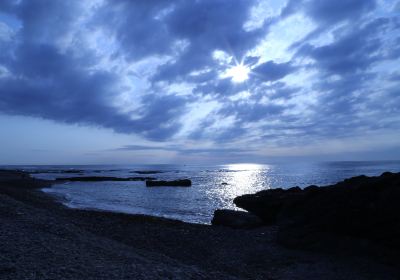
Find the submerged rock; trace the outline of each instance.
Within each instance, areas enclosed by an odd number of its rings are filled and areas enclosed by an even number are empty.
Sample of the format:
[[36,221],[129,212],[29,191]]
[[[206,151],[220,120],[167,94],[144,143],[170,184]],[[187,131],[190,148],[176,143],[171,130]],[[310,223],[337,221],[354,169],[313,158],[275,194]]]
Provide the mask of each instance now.
[[80,174],[84,173],[84,170],[73,169],[59,170],[55,170],[51,169],[47,170],[42,170],[38,169],[40,170],[35,170],[27,171],[28,173],[33,174],[42,174],[46,173],[53,174],[63,174],[61,173],[70,174]]
[[146,186],[149,187],[167,186],[182,187],[190,187],[192,183],[191,180],[187,179],[182,179],[180,180],[165,181],[159,180],[161,181],[151,180],[147,180],[146,182]]
[[157,174],[164,173],[164,171],[152,170],[146,170],[142,171],[133,171],[130,173],[143,174]]
[[263,221],[255,215],[248,212],[231,210],[225,209],[219,209],[214,212],[213,220],[211,221],[212,225],[220,225],[238,229],[249,229],[258,227],[263,225]]
[[79,181],[90,182],[109,181],[140,181],[153,180],[156,178],[150,177],[135,177],[121,178],[117,177],[97,176],[86,176],[84,177],[72,177],[56,178],[56,181]]

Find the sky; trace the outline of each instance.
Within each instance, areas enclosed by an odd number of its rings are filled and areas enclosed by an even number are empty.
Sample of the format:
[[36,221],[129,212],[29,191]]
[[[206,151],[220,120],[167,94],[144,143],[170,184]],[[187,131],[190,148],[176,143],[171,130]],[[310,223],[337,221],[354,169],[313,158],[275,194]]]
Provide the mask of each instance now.
[[144,0],[0,0],[0,164],[61,164],[198,163],[265,162],[276,160],[344,160],[400,159],[400,1],[387,0]]

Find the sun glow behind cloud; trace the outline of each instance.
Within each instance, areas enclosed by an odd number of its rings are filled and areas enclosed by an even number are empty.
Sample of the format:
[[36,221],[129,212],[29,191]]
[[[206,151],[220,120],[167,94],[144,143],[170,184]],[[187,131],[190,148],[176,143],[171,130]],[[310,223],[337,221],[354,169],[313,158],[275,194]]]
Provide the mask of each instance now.
[[227,77],[231,77],[232,82],[237,83],[241,83],[249,79],[250,69],[248,66],[242,64],[238,64],[228,69],[225,75]]

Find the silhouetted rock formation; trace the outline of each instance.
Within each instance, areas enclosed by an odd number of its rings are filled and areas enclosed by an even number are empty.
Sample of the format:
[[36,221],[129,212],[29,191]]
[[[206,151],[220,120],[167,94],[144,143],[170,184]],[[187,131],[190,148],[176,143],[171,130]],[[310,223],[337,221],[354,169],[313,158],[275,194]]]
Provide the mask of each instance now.
[[214,216],[212,220],[212,225],[218,225],[227,226],[232,228],[245,229],[249,229],[258,227],[263,225],[263,221],[255,215],[248,212],[223,209],[219,209],[214,212]]
[[150,180],[146,181],[146,186],[149,187],[167,186],[182,187],[190,187],[192,183],[191,184],[191,180],[187,179],[183,179],[181,180],[165,181],[159,180],[161,181]]
[[267,224],[272,224],[276,222],[278,215],[281,211],[285,204],[290,203],[293,199],[297,199],[304,196],[304,192],[299,187],[296,187],[284,190],[280,188],[267,190],[262,191],[255,194],[248,194],[234,198],[235,205],[252,213],[253,213],[259,217]]
[[239,196],[233,200],[236,205],[258,216],[267,224],[277,223],[281,227],[278,236],[281,243],[295,247],[310,247],[319,242],[332,240],[332,236],[336,236],[366,240],[396,250],[400,250],[400,173],[385,172],[381,176],[375,177],[360,176],[347,179],[334,185],[323,187],[310,186],[302,190],[297,187],[286,190],[274,189],[262,191],[255,194]]
[[110,181],[140,181],[153,180],[156,178],[150,177],[135,177],[121,178],[117,177],[97,176],[86,176],[84,177],[72,177],[56,178],[56,181],[78,181],[91,182]]

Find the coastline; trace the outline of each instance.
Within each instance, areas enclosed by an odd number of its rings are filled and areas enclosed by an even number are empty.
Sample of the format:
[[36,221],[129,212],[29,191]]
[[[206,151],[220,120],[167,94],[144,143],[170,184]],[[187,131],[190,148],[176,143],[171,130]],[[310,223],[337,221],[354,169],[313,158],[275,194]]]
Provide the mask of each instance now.
[[42,279],[46,278],[67,279],[254,279],[397,279],[399,271],[390,264],[380,263],[375,259],[367,256],[342,256],[298,250],[287,249],[276,242],[277,226],[266,226],[250,230],[186,223],[180,221],[143,215],[134,215],[99,211],[70,209],[58,202],[52,197],[38,189],[47,182],[21,177],[8,182],[0,181],[0,217],[1,221],[0,248],[1,258],[0,279]]

